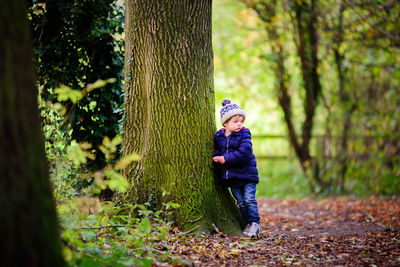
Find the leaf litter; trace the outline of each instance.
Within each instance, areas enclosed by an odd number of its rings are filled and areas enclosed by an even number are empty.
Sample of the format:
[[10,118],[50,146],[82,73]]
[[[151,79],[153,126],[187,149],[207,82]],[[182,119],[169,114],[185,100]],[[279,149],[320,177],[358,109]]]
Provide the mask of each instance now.
[[[258,200],[261,219],[261,234],[257,240],[243,237],[229,236],[222,233],[195,235],[179,235],[179,233],[171,232],[167,243],[171,256],[185,259],[185,263],[179,262],[172,264],[176,266],[283,266],[291,265],[306,266],[400,266],[400,199],[380,199],[376,198],[360,199],[341,198],[320,200],[279,200],[263,198]],[[156,266],[170,265],[171,263],[160,263],[152,263]]]

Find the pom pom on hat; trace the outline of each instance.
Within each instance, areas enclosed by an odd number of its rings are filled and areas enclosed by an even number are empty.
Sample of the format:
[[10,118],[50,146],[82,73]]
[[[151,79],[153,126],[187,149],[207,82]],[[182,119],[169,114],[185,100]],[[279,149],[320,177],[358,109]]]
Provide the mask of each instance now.
[[226,99],[222,101],[222,107],[220,112],[221,116],[221,123],[222,125],[228,120],[232,117],[238,115],[242,116],[245,118],[246,118],[246,114],[245,113],[240,107],[240,106],[234,103],[230,103],[232,102],[228,99]]
[[232,102],[228,99],[226,99],[222,101],[222,106],[226,106],[226,105],[231,103]]

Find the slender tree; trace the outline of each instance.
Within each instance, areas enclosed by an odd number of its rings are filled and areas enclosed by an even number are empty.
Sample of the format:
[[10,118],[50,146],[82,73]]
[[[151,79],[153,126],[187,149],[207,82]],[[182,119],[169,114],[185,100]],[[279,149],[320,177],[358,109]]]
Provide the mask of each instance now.
[[337,183],[339,190],[343,193],[345,189],[344,186],[346,173],[348,168],[348,156],[349,132],[351,128],[351,123],[352,115],[356,109],[356,103],[352,99],[349,92],[346,89],[346,67],[343,63],[345,56],[341,49],[344,39],[344,28],[343,24],[344,18],[345,5],[342,0],[338,2],[339,8],[336,18],[338,19],[335,25],[335,33],[332,41],[333,45],[332,49],[333,51],[336,67],[338,78],[339,95],[341,107],[343,111],[343,119],[342,134],[339,149],[339,161],[340,169],[338,174]]
[[0,147],[0,220],[1,224],[0,231],[1,241],[3,245],[0,254],[2,266],[63,266],[56,213],[47,171],[47,167],[37,105],[37,90],[34,83],[29,28],[26,16],[27,12],[26,1],[20,0],[13,1],[3,1],[0,12],[0,137],[2,141]]
[[318,159],[312,156],[310,150],[310,144],[314,122],[315,113],[321,93],[321,87],[317,70],[319,62],[317,55],[318,54],[317,21],[316,0],[304,1],[289,1],[284,8],[290,14],[294,27],[292,38],[296,41],[297,55],[300,61],[300,67],[305,95],[304,104],[304,113],[305,117],[302,125],[301,134],[296,130],[292,112],[291,102],[291,96],[288,89],[289,75],[285,67],[285,63],[288,53],[285,49],[283,42],[285,38],[280,25],[276,21],[278,3],[274,0],[252,1],[242,0],[247,6],[254,9],[265,24],[272,50],[273,67],[277,80],[277,90],[279,103],[284,113],[285,122],[287,126],[290,143],[294,150],[302,168],[309,181],[311,192],[316,190],[316,184],[323,189],[327,187],[327,183],[322,179]]
[[[133,186],[128,194],[128,199],[138,202],[148,202],[158,208],[168,201],[172,201],[181,205],[174,216],[174,220],[182,229],[201,228],[207,230],[213,229],[213,224],[222,230],[231,233],[237,233],[239,228],[237,208],[233,204],[232,198],[226,189],[221,187],[214,179],[212,168],[213,134],[215,130],[213,76],[213,59],[211,39],[211,0],[192,1],[188,0],[160,1],[142,1],[127,0],[126,5],[126,53],[125,57],[126,117],[123,148],[125,155],[134,152],[141,156],[141,160],[128,168],[125,172],[131,181]],[[163,191],[171,194],[166,195]]]

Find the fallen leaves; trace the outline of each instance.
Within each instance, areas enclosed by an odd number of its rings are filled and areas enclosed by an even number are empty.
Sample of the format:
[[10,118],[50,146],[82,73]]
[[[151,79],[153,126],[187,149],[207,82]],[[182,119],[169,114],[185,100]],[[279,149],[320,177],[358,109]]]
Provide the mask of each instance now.
[[253,240],[242,237],[230,237],[220,233],[213,235],[208,234],[183,236],[178,233],[171,235],[168,244],[170,248],[170,253],[176,257],[182,257],[196,266],[222,266],[226,265],[237,266],[262,265],[273,266],[291,265],[310,266],[328,265],[333,266],[347,265],[388,266],[400,266],[400,235],[399,230],[400,200],[382,200],[373,198],[360,200],[340,198],[342,199],[329,199],[321,201],[301,200],[285,200],[259,199],[262,231],[259,239]]

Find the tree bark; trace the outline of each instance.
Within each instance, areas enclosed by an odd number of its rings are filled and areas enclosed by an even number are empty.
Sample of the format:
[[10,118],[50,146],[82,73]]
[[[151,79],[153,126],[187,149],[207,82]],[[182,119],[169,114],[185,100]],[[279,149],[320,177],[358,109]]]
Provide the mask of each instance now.
[[[124,171],[132,183],[132,187],[125,200],[137,202],[149,202],[157,209],[170,200],[181,205],[174,215],[174,220],[179,227],[186,230],[201,224],[203,230],[212,230],[214,224],[220,229],[229,233],[239,233],[238,212],[227,189],[222,187],[215,181],[212,168],[213,136],[215,131],[213,77],[213,59],[211,39],[211,0],[138,1],[128,0],[126,4],[126,53],[125,58],[126,122],[124,126],[124,135],[123,150],[124,155],[134,152],[141,156],[141,160],[132,165]],[[165,189],[170,195],[162,194]]]
[[0,231],[2,246],[0,256],[3,266],[64,266],[61,250],[55,206],[52,196],[48,175],[46,160],[37,104],[37,89],[35,88],[30,41],[29,26],[27,20],[26,0],[5,1],[0,10],[0,138],[2,141],[0,147],[0,220],[1,224]]

